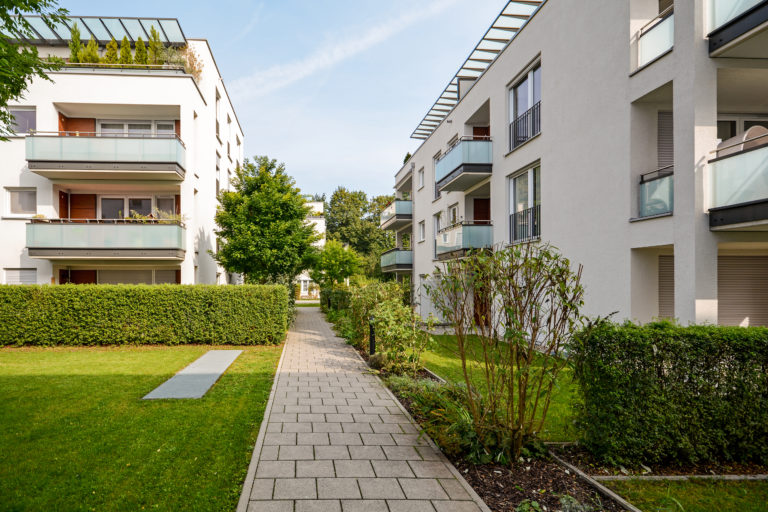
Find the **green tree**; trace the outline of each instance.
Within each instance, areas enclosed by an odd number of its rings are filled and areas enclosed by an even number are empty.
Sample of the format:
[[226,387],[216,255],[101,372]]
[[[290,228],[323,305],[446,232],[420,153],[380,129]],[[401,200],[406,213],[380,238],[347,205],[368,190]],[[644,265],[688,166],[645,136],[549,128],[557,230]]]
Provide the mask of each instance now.
[[352,249],[344,246],[341,242],[334,240],[329,240],[317,257],[310,272],[310,277],[322,287],[340,283],[357,272],[360,267],[361,259],[357,253]]
[[39,15],[44,23],[51,28],[65,19],[67,11],[57,7],[56,2],[49,0],[0,0],[0,52],[0,140],[5,140],[14,130],[14,118],[6,108],[10,102],[18,99],[26,90],[32,78],[37,77],[50,80],[46,72],[60,68],[60,61],[41,59],[36,48],[19,43],[27,39],[35,39],[34,31],[25,16],[31,14]]
[[99,63],[100,59],[98,45],[92,35],[85,48],[81,49],[78,55],[78,61],[82,63]]
[[312,225],[305,221],[310,212],[300,191],[291,177],[285,173],[285,166],[265,156],[256,157],[253,163],[247,160],[235,172],[232,191],[222,191],[219,195],[219,204],[215,218],[218,227],[219,251],[213,256],[227,271],[241,273],[249,283],[288,282],[302,271],[308,268],[315,257],[316,251],[312,243],[318,239]]
[[141,37],[139,37],[136,42],[135,51],[134,62],[137,64],[142,64],[146,65],[148,62],[148,58],[147,49],[145,44]]
[[119,64],[132,64],[133,62],[129,40],[128,40],[127,36],[124,36],[121,42],[120,51]]
[[158,32],[153,25],[150,28],[150,38],[148,44],[148,63],[154,65],[164,64],[165,48],[161,40]]
[[70,33],[70,39],[68,44],[70,51],[70,63],[80,63],[79,57],[82,50],[81,37],[79,29],[76,22],[72,26]]
[[110,42],[106,46],[106,50],[102,60],[104,63],[111,64],[118,64],[118,46],[116,41],[113,37]]

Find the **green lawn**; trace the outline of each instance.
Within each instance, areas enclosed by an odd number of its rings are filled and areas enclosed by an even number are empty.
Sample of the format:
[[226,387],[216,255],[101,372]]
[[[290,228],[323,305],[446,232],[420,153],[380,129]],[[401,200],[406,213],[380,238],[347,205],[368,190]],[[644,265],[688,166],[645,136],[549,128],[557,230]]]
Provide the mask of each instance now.
[[[545,441],[572,441],[577,439],[577,433],[573,424],[572,405],[578,398],[576,385],[573,380],[573,371],[567,368],[560,372],[545,423],[544,431],[541,436]],[[455,382],[464,382],[460,359],[457,355],[455,337],[451,335],[434,336],[435,344],[423,356],[423,362],[427,368],[447,380]],[[470,340],[475,354],[479,354],[479,343],[475,340]],[[482,369],[476,368],[475,373],[479,380]]]
[[768,481],[723,481],[701,480],[677,481],[651,481],[629,480],[627,481],[604,482],[639,508],[647,512],[695,512],[726,511],[753,512],[768,510]]
[[319,301],[314,303],[295,303],[296,307],[320,307]]
[[141,397],[208,350],[211,346],[95,348],[0,349],[0,493],[3,510],[235,510],[282,347],[248,347],[203,399],[142,401]]

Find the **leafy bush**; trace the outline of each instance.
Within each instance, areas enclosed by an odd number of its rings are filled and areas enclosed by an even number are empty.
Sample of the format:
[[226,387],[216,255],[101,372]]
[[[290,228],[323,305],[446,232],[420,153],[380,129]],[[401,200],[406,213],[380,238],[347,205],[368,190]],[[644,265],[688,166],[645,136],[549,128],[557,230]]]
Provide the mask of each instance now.
[[600,322],[578,334],[572,348],[577,377],[584,400],[578,416],[584,433],[583,442],[594,455],[608,462],[634,465],[663,462],[692,463],[707,460],[768,462],[768,329],[709,326],[680,327],[664,321],[642,326],[630,323],[619,325],[607,322]]
[[324,311],[337,311],[346,310],[349,306],[351,293],[346,286],[338,286],[330,288],[321,288],[320,293],[320,304]]
[[362,286],[350,288],[350,301],[348,311],[349,325],[350,329],[347,338],[353,345],[364,348],[368,345],[370,320],[374,309],[377,305],[385,301],[402,299],[402,291],[399,284],[395,282],[388,282],[372,281]]
[[375,306],[373,312],[377,346],[377,352],[383,353],[384,359],[382,367],[387,371],[393,373],[408,373],[415,376],[421,368],[421,355],[427,348],[432,338],[429,333],[433,325],[431,319],[426,328],[422,325],[421,317],[413,312],[411,307],[404,304],[401,297],[384,301]]
[[0,345],[32,345],[51,346],[55,345],[188,344],[227,344],[250,345],[277,344],[283,340],[290,317],[288,294],[284,286],[263,286],[99,285],[16,286],[3,284],[0,288]]

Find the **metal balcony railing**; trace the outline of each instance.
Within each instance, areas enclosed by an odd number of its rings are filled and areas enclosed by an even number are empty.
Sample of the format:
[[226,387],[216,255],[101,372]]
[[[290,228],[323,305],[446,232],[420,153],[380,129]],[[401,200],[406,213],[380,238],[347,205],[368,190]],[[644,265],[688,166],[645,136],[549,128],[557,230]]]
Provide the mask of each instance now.
[[541,132],[541,102],[539,101],[526,111],[510,123],[509,133],[510,139],[510,150],[515,149],[533,137]]
[[510,214],[510,241],[513,243],[524,242],[539,239],[541,234],[540,217],[540,205],[536,205],[530,208]]

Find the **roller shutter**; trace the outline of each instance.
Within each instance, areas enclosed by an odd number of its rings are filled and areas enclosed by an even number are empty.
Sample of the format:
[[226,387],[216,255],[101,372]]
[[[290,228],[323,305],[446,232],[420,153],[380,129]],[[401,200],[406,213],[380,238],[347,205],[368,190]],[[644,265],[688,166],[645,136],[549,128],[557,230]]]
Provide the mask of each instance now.
[[674,312],[674,256],[670,255],[659,255],[658,287],[659,299],[659,317],[671,319],[675,317]]
[[768,256],[719,256],[718,261],[718,323],[722,325],[749,326],[768,326]]
[[32,285],[37,284],[36,269],[5,269],[5,283],[12,285]]

